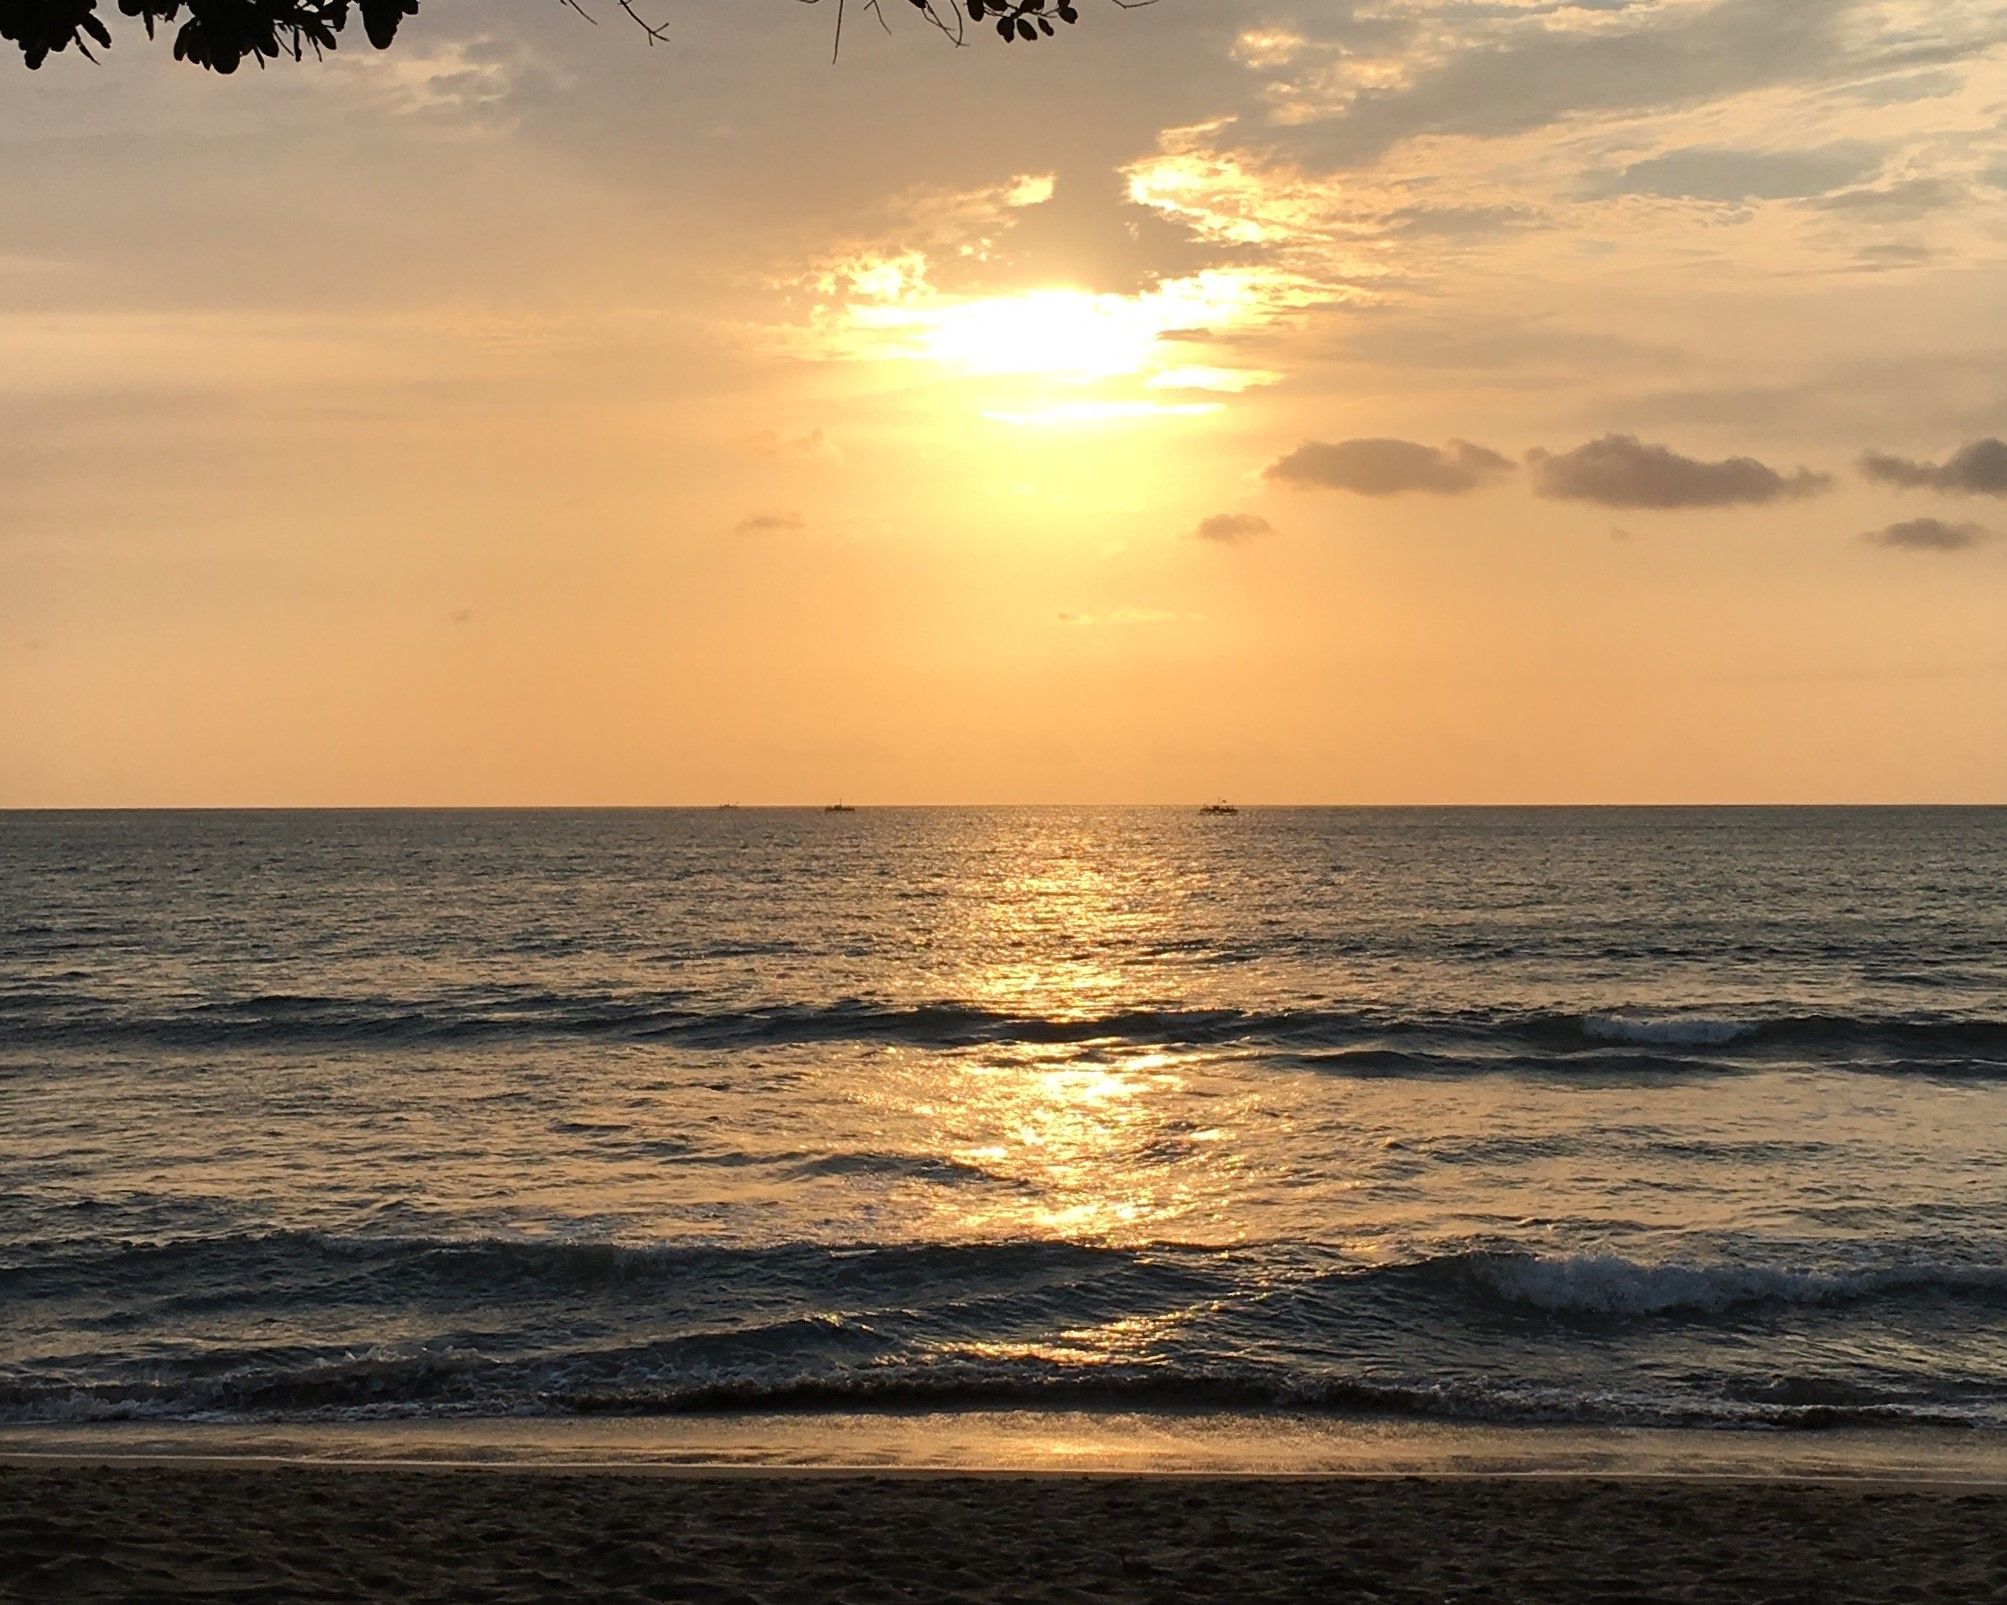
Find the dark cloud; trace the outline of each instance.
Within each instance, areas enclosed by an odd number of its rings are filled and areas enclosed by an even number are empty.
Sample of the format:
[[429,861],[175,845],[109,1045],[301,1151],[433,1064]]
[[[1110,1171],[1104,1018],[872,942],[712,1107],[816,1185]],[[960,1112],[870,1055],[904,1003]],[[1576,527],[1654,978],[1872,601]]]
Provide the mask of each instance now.
[[1881,155],[1874,147],[1854,141],[1801,151],[1768,151],[1715,147],[1695,147],[1665,152],[1617,171],[1594,176],[1588,186],[1589,194],[1606,196],[1630,194],[1728,204],[1824,196],[1862,181],[1880,167]]
[[1362,495],[1379,496],[1407,493],[1460,494],[1474,490],[1487,481],[1512,470],[1512,462],[1500,454],[1459,439],[1441,448],[1396,439],[1364,438],[1337,442],[1305,441],[1263,470],[1266,478],[1299,487],[1348,490]]
[[1982,526],[1970,522],[1954,523],[1934,518],[1922,517],[1892,524],[1881,530],[1867,533],[1863,538],[1876,545],[1907,550],[1945,553],[1966,550],[1989,538],[1991,532]]
[[1538,450],[1529,454],[1536,495],[1556,499],[1585,501],[1612,508],[1671,509],[1767,503],[1813,495],[1830,487],[1831,476],[1800,468],[1786,475],[1748,456],[1710,462],[1681,455],[1662,445],[1648,444],[1630,435],[1609,435],[1558,455]]
[[800,514],[792,512],[752,514],[734,526],[735,533],[743,535],[770,533],[797,530],[803,527],[804,521]]
[[1382,224],[1389,232],[1409,237],[1451,239],[1466,237],[1494,237],[1508,232],[1538,227],[1548,220],[1541,211],[1523,204],[1497,204],[1493,205],[1413,205],[1396,209],[1385,217]]
[[1536,13],[1527,26],[1485,37],[1389,87],[1362,91],[1333,106],[1329,120],[1303,120],[1284,131],[1307,157],[1345,166],[1369,163],[1406,140],[1429,135],[1510,136],[1586,114],[1641,112],[1710,101],[1772,85],[1820,80],[1846,67],[1884,71],[1933,65],[1966,53],[1957,46],[1910,41],[1861,49],[1850,40],[1850,5],[1832,0],[1724,0],[1708,7],[1600,7],[1634,14],[1635,23],[1604,28],[1558,28]]
[[1975,440],[1958,449],[1942,465],[1886,454],[1868,453],[1860,460],[1863,473],[1872,481],[1905,488],[1925,488],[1961,494],[2007,497],[2007,442],[1992,437]]
[[1959,71],[1943,68],[1928,68],[1924,70],[1874,78],[1870,82],[1836,85],[1829,91],[1835,98],[1875,108],[1908,104],[1953,96],[1962,89],[1965,79]]
[[1930,246],[1915,241],[1885,241],[1862,247],[1854,256],[1854,265],[1864,271],[1877,272],[1895,272],[1927,266],[1937,258],[1938,253]]
[[1268,520],[1258,515],[1239,513],[1222,513],[1208,516],[1200,521],[1194,532],[1197,538],[1223,544],[1235,544],[1273,533],[1273,526]]
[[1957,206],[1969,199],[1965,185],[1943,177],[1927,176],[1907,179],[1879,187],[1852,188],[1821,197],[1814,204],[1823,210],[1845,214],[1867,222],[1906,222]]

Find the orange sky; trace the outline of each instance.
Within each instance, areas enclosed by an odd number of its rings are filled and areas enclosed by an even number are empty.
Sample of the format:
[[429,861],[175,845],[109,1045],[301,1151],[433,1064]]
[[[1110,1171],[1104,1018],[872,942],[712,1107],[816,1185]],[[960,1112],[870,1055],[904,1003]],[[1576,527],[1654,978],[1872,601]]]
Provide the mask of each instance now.
[[0,76],[0,805],[1081,801],[2007,801],[2007,460],[1985,444],[2007,432],[2007,9],[1962,0],[1642,0],[1629,4],[1097,3],[1050,45],[951,49],[924,27],[852,28],[832,67],[826,8],[664,0],[669,47],[526,0],[429,1],[393,52],[214,79],[125,37],[107,58]]

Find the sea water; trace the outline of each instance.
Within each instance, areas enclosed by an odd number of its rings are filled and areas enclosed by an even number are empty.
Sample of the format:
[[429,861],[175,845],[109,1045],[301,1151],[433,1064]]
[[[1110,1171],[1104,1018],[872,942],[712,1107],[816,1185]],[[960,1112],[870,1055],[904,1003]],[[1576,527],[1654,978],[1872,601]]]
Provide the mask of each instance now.
[[2007,1425],[2007,810],[858,810],[0,814],[0,1426],[83,1421],[333,1423],[913,1409],[1288,1411],[1348,1418],[1639,1426]]

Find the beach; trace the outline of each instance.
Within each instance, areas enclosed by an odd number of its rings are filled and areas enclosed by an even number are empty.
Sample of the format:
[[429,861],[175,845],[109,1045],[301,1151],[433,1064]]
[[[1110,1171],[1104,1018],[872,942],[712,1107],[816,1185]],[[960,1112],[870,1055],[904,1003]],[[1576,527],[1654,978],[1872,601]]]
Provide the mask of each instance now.
[[1979,1601],[2007,1593],[2007,1494],[1996,1488],[1697,1479],[1533,1477],[1233,1477],[584,1471],[54,1462],[0,1467],[0,1597],[11,1599],[542,1599],[1122,1601],[1159,1599],[1453,1601]]

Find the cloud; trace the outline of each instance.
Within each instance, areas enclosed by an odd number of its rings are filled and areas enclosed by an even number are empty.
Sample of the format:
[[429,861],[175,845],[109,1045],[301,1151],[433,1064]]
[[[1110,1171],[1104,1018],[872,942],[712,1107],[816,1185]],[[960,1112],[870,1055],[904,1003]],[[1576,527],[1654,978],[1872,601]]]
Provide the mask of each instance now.
[[1970,194],[1963,183],[1934,175],[1904,179],[1884,186],[1852,188],[1820,197],[1814,204],[1823,211],[1846,214],[1855,219],[1871,222],[1909,222],[1962,204]]
[[1971,522],[1954,523],[1930,517],[1922,517],[1892,524],[1883,529],[1867,533],[1863,538],[1873,544],[1897,549],[1946,553],[1970,549],[1991,537],[1991,532],[1982,526]]
[[1722,0],[1712,5],[1602,5],[1569,10],[1556,6],[1442,8],[1470,19],[1464,28],[1437,26],[1438,46],[1416,40],[1378,78],[1332,77],[1328,62],[1305,62],[1280,107],[1302,144],[1341,166],[1367,166],[1397,145],[1429,135],[1499,138],[1594,115],[1633,115],[1725,99],[1731,95],[1836,76],[1840,68],[1908,66],[1929,49],[1875,37],[1865,48],[1850,45],[1850,7],[1827,0]]
[[843,463],[846,455],[826,434],[822,428],[818,427],[801,435],[786,435],[774,430],[764,430],[752,438],[751,448],[758,456],[805,459],[834,465]]
[[1864,246],[1857,251],[1853,261],[1855,267],[1868,272],[1895,272],[1931,265],[1939,254],[1930,246],[1914,241],[1883,241]]
[[1691,147],[1668,151],[1590,180],[1589,193],[1600,196],[1628,194],[1729,204],[1825,196],[1867,178],[1880,164],[1880,152],[1860,142],[1845,142],[1806,151],[1771,151],[1717,147]]
[[1832,476],[1800,468],[1786,475],[1748,456],[1706,462],[1627,435],[1609,435],[1558,455],[1538,450],[1529,454],[1536,495],[1554,499],[1585,501],[1612,508],[1671,509],[1768,503],[1818,494],[1830,486]]
[[1892,455],[1868,453],[1861,460],[1861,471],[1872,481],[1904,488],[1925,488],[1961,494],[2007,497],[2007,441],[1992,437],[1975,440],[1958,449],[1942,465]]
[[1004,191],[1003,200],[1005,207],[1016,208],[1042,205],[1053,197],[1056,186],[1055,174],[1017,175]]
[[1105,614],[1094,614],[1063,610],[1054,614],[1053,623],[1063,626],[1088,628],[1102,626],[1151,626],[1193,621],[1199,616],[1152,608],[1124,607]]
[[1197,538],[1221,544],[1238,544],[1248,540],[1274,533],[1274,528],[1268,520],[1258,515],[1241,513],[1221,513],[1202,518],[1193,533]]
[[1453,440],[1443,449],[1397,439],[1361,438],[1332,443],[1307,440],[1263,470],[1265,478],[1304,488],[1340,489],[1374,497],[1406,493],[1461,494],[1475,489],[1490,479],[1511,471],[1513,465],[1505,456],[1465,441]]
[[734,533],[742,535],[762,534],[798,530],[804,527],[804,520],[798,512],[776,512],[750,515],[740,520],[734,527]]
[[1203,365],[1190,365],[1158,371],[1150,376],[1147,388],[1236,394],[1254,388],[1280,382],[1282,375],[1271,370],[1222,368]]
[[1380,217],[1379,224],[1389,235],[1448,242],[1465,236],[1493,241],[1512,231],[1538,228],[1548,221],[1543,211],[1519,201],[1490,204],[1414,204],[1396,208]]

